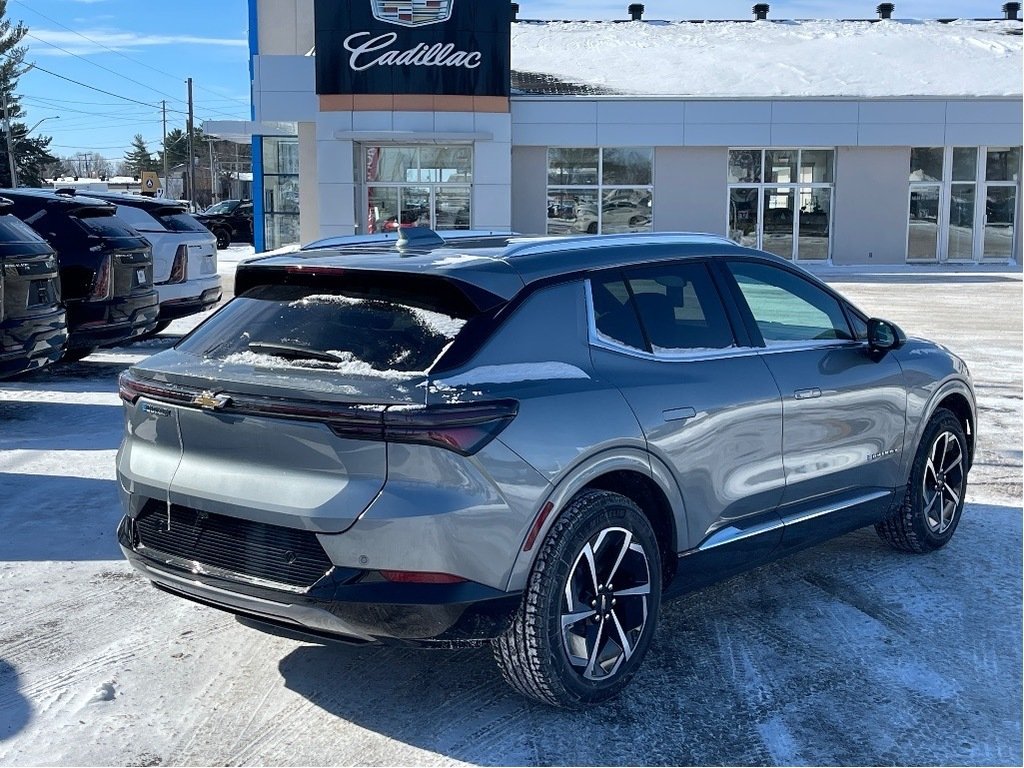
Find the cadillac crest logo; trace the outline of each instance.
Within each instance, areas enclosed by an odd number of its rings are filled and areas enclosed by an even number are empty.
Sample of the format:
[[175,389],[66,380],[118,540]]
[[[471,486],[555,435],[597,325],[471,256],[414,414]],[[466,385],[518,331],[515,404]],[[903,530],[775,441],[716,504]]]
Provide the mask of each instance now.
[[371,4],[373,16],[380,21],[408,27],[416,27],[445,22],[450,19],[455,0],[371,0]]

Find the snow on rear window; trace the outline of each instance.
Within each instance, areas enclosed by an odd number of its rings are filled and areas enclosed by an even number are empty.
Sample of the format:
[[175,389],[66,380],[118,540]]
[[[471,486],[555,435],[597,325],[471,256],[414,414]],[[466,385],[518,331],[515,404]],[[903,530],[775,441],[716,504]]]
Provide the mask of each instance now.
[[309,288],[297,286],[263,286],[238,297],[179,345],[178,349],[211,362],[279,370],[300,368],[351,377],[402,379],[424,375],[464,327],[466,320],[398,301],[333,294],[311,293]]

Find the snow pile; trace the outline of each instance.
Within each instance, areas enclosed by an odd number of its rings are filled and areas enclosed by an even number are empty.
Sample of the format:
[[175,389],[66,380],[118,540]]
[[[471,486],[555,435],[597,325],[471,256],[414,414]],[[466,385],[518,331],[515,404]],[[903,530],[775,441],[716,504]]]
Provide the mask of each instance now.
[[332,350],[326,352],[339,358],[338,362],[333,362],[311,358],[292,359],[250,351],[237,352],[227,356],[220,361],[214,361],[221,365],[241,365],[256,368],[276,370],[287,369],[318,369],[335,371],[342,375],[378,378],[393,380],[405,380],[413,377],[426,376],[425,372],[415,371],[379,370],[369,363],[355,358],[351,352]]
[[670,23],[616,24],[589,22],[522,23],[513,25],[512,64],[515,71],[540,74],[621,94],[709,97],[766,97],[1007,96],[1022,95],[1022,42],[1020,23],[960,21],[944,24],[933,21],[844,22],[823,21],[740,23]]

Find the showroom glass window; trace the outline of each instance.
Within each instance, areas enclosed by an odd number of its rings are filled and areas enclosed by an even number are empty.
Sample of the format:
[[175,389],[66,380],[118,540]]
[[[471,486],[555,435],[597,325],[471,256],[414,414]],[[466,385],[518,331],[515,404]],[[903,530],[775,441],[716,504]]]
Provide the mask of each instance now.
[[571,234],[603,234],[633,232],[649,232],[653,230],[653,147],[607,148],[549,148],[547,160],[547,232],[552,235]]
[[367,233],[390,232],[402,227],[429,227],[436,230],[469,229],[472,221],[472,204],[473,150],[471,145],[440,146],[428,145],[420,146],[364,145],[359,149],[357,171],[361,176],[366,215],[364,229]]
[[915,262],[976,262],[984,260],[1007,262],[1015,256],[1017,225],[1016,215],[1020,189],[1021,147],[919,147],[911,149],[907,260]]
[[729,200],[728,223],[730,237],[742,245],[766,250],[787,259],[820,261],[830,258],[831,224],[833,202],[835,153],[833,149],[751,149],[730,149],[728,162]]
[[265,247],[270,250],[300,242],[299,213],[299,148],[298,139],[293,137],[281,138],[268,137],[263,140],[264,183],[264,207]]

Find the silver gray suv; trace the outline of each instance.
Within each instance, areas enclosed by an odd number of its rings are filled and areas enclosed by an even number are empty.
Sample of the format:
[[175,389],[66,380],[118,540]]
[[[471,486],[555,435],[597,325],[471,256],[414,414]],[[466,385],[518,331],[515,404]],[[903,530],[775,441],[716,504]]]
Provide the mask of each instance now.
[[398,240],[335,241],[330,248],[256,259],[239,266],[234,299],[174,347],[130,368],[120,379],[127,433],[116,460],[126,513],[118,537],[130,562],[160,589],[239,614],[270,630],[364,643],[374,641],[448,647],[491,642],[502,674],[518,692],[553,705],[572,707],[602,702],[618,693],[634,675],[650,644],[663,600],[866,525],[900,551],[923,553],[946,545],[958,525],[975,444],[977,405],[964,361],[932,342],[908,338],[892,323],[867,317],[828,287],[791,264],[714,236],[673,234],[531,239],[474,235],[446,242],[427,230],[407,230]]

